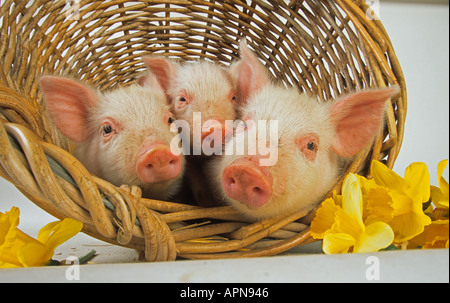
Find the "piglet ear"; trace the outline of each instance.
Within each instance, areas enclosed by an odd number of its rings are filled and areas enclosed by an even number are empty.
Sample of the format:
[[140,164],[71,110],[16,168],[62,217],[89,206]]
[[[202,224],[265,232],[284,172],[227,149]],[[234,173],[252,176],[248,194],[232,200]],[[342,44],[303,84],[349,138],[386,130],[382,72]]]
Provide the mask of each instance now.
[[68,138],[76,142],[82,142],[86,140],[88,136],[87,118],[89,109],[97,104],[97,96],[95,92],[76,81],[67,78],[51,76],[43,76],[40,80],[40,86],[43,91],[48,110],[57,128]]
[[[172,83],[176,76],[176,67],[174,63],[167,59],[159,57],[143,57],[144,62],[150,70],[153,75],[154,75],[166,94],[168,94]],[[151,77],[147,79],[139,79],[138,82],[140,85],[145,86],[146,83],[152,85],[153,80]],[[141,83],[143,81],[144,85]],[[150,83],[148,82],[150,79]]]
[[241,61],[235,61],[228,67],[227,71],[233,82],[233,86],[236,87],[239,79],[239,74],[241,66]]
[[240,44],[241,60],[236,64],[232,67],[231,72],[238,72],[237,83],[237,95],[239,102],[247,102],[249,97],[254,93],[260,90],[266,85],[270,83],[270,78],[265,67],[248,47],[244,39]]
[[159,81],[153,73],[149,72],[141,76],[137,79],[138,84],[143,87],[146,88],[153,90],[161,90],[161,92],[165,93]]
[[358,92],[340,97],[331,107],[330,117],[336,128],[336,135],[335,140],[332,146],[333,150],[339,155],[343,157],[352,157],[365,148],[371,143],[382,126],[386,101],[399,92],[399,86],[382,89],[375,89]]

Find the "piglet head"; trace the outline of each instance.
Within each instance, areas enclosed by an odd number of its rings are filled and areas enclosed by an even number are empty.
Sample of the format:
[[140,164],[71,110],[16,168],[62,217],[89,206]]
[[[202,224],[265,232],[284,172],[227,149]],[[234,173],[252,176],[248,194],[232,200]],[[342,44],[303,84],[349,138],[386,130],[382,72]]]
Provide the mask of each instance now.
[[45,76],[39,81],[44,94],[48,110],[57,128],[67,137],[77,143],[76,156],[91,172],[118,186],[125,184],[132,184],[140,186],[148,197],[164,199],[175,193],[179,185],[184,167],[184,161],[182,155],[172,151],[169,145],[174,136],[169,127],[174,120],[166,101],[162,88],[156,87],[152,90],[138,85],[133,85],[102,94],[76,81],[61,77]]
[[[232,131],[225,124],[225,120],[234,120],[236,116],[235,108],[236,104],[236,94],[234,84],[232,79],[227,71],[215,64],[205,61],[194,63],[177,64],[167,59],[158,57],[144,57],[144,61],[151,73],[156,77],[170,99],[170,106],[177,120],[184,120],[189,124],[191,141],[194,144],[201,144],[206,140],[211,143],[220,142],[221,147],[225,137]],[[201,134],[199,140],[194,139],[194,132]]]
[[[249,119],[255,126],[235,134],[231,148],[245,143],[244,155],[237,155],[225,148],[225,156],[211,165],[210,170],[220,174],[214,180],[224,200],[251,218],[260,219],[284,215],[292,212],[311,209],[323,200],[337,181],[346,161],[370,146],[383,124],[385,102],[398,92],[398,88],[374,89],[347,94],[331,102],[323,103],[308,95],[299,94],[297,90],[276,85],[271,82],[264,67],[248,49],[243,47],[238,78],[239,83],[238,95],[245,97],[241,110],[244,120]],[[265,146],[275,138],[259,136],[261,129],[257,125],[262,123],[268,125],[268,121],[276,121],[278,135],[275,139],[277,143],[277,161],[268,167],[261,164],[262,155],[260,150],[256,149],[256,153],[250,154],[250,150],[255,150],[249,142],[254,138],[256,146]],[[252,129],[257,135],[250,136]]]

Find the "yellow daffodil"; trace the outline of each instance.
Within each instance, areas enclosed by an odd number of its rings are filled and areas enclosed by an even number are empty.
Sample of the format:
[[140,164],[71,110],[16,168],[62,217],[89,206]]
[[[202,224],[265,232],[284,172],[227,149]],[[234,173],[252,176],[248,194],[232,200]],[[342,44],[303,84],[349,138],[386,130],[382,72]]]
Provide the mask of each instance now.
[[13,206],[10,211],[4,214],[0,212],[0,268],[11,267],[22,267],[41,266],[46,264],[53,256],[55,248],[69,239],[81,231],[83,224],[75,220],[68,218],[63,220],[50,223],[43,227],[39,233],[37,239],[34,239],[17,228],[19,221],[19,209]]
[[430,248],[449,248],[449,220],[436,220],[429,225],[425,227],[424,232],[419,235],[408,241],[408,249],[419,248],[429,249]]
[[376,184],[376,183],[373,179],[369,180],[362,176],[358,176],[360,182],[363,195],[364,210],[363,217],[367,225],[368,224],[379,221],[384,222],[388,222],[392,220],[394,216],[393,214],[394,210],[392,197],[390,195],[390,190],[382,186]]
[[448,160],[443,160],[438,165],[438,179],[439,187],[431,186],[431,197],[432,203],[426,212],[433,220],[431,224],[425,227],[424,232],[409,241],[408,248],[449,248],[449,184],[442,176],[443,172],[447,166]]
[[334,194],[332,198],[326,200],[316,212],[316,216],[311,225],[311,235],[317,239],[323,239],[323,250],[327,253],[363,252],[376,251],[386,247],[393,243],[404,248],[449,248],[449,183],[441,176],[447,165],[448,160],[439,162],[438,170],[439,187],[430,186],[430,179],[428,169],[424,163],[413,163],[406,169],[404,179],[380,162],[374,160],[371,167],[373,178],[369,180],[364,177],[353,174],[349,174],[344,181],[342,196]]
[[[361,188],[360,180],[356,174],[349,174],[344,181],[342,192],[342,197],[336,197],[325,200],[318,210],[315,218],[311,225],[311,235],[317,239],[323,239],[323,249],[326,254],[353,252],[373,252],[387,247],[394,241],[394,234],[390,226],[383,222],[371,220],[370,224],[366,224],[363,219],[363,198]],[[335,200],[338,200],[340,205],[335,204]]]
[[390,205],[393,210],[391,219],[383,221],[389,224],[394,232],[395,236],[394,242],[401,243],[411,239],[424,231],[425,226],[431,224],[431,219],[423,212],[423,204],[429,200],[430,196],[430,179],[427,167],[424,163],[413,163],[406,169],[404,178],[402,178],[379,161],[372,161],[372,169],[373,179],[377,185],[384,187],[388,190],[387,194],[391,197],[391,201]]

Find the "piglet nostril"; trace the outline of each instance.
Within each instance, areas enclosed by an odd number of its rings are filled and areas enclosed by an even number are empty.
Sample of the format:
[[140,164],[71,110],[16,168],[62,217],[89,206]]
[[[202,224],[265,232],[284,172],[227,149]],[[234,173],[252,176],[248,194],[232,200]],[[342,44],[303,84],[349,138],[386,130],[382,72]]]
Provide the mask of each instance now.
[[254,186],[253,191],[258,194],[263,192],[263,190],[259,187],[255,187]]

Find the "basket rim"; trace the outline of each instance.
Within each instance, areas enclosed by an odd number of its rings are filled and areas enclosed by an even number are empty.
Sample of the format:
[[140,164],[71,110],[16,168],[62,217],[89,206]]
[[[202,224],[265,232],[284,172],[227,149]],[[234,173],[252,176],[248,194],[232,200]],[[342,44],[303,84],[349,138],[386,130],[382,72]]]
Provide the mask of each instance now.
[[[85,223],[84,232],[97,238],[114,244],[134,248],[145,252],[145,260],[151,261],[174,260],[178,257],[187,258],[227,258],[265,256],[277,254],[298,245],[312,242],[308,227],[302,225],[299,220],[308,214],[300,212],[281,218],[252,222],[242,216],[230,206],[208,208],[142,198],[141,193],[136,187],[117,187],[90,174],[78,160],[54,141],[54,135],[45,131],[46,123],[39,119],[39,111],[37,86],[29,84],[37,79],[32,71],[28,79],[23,71],[21,81],[14,81],[6,66],[13,61],[11,55],[0,60],[0,176],[12,183],[27,197],[42,209],[60,219],[70,216]],[[392,168],[399,153],[403,139],[407,100],[405,79],[388,34],[379,20],[369,20],[363,16],[369,5],[362,0],[357,4],[350,0],[334,0],[335,4],[344,12],[361,35],[360,40],[372,51],[371,63],[377,66],[377,84],[388,83],[401,85],[401,93],[388,104],[386,128],[390,134],[385,142],[384,129],[378,136],[372,148],[358,155],[346,172],[358,172],[369,158],[378,159],[387,158],[386,165]],[[231,234],[227,242],[199,243],[187,242],[199,235],[220,235],[224,233]],[[170,225],[196,219],[218,221],[206,226],[195,226],[185,229],[172,229]],[[277,231],[290,236],[284,239],[260,241]],[[205,1],[177,1],[174,5],[205,5]],[[24,84],[33,87],[28,93],[19,87]],[[253,14],[258,14],[252,5],[247,5],[246,9]],[[0,29],[0,41],[5,41],[4,30]],[[211,15],[215,5],[207,3]],[[0,8],[0,17],[7,13],[5,9]],[[61,26],[63,18],[57,20]],[[244,24],[246,16],[241,16]],[[27,62],[30,66],[37,62]],[[335,187],[339,187],[344,177]],[[168,5],[166,1],[159,2]]]

